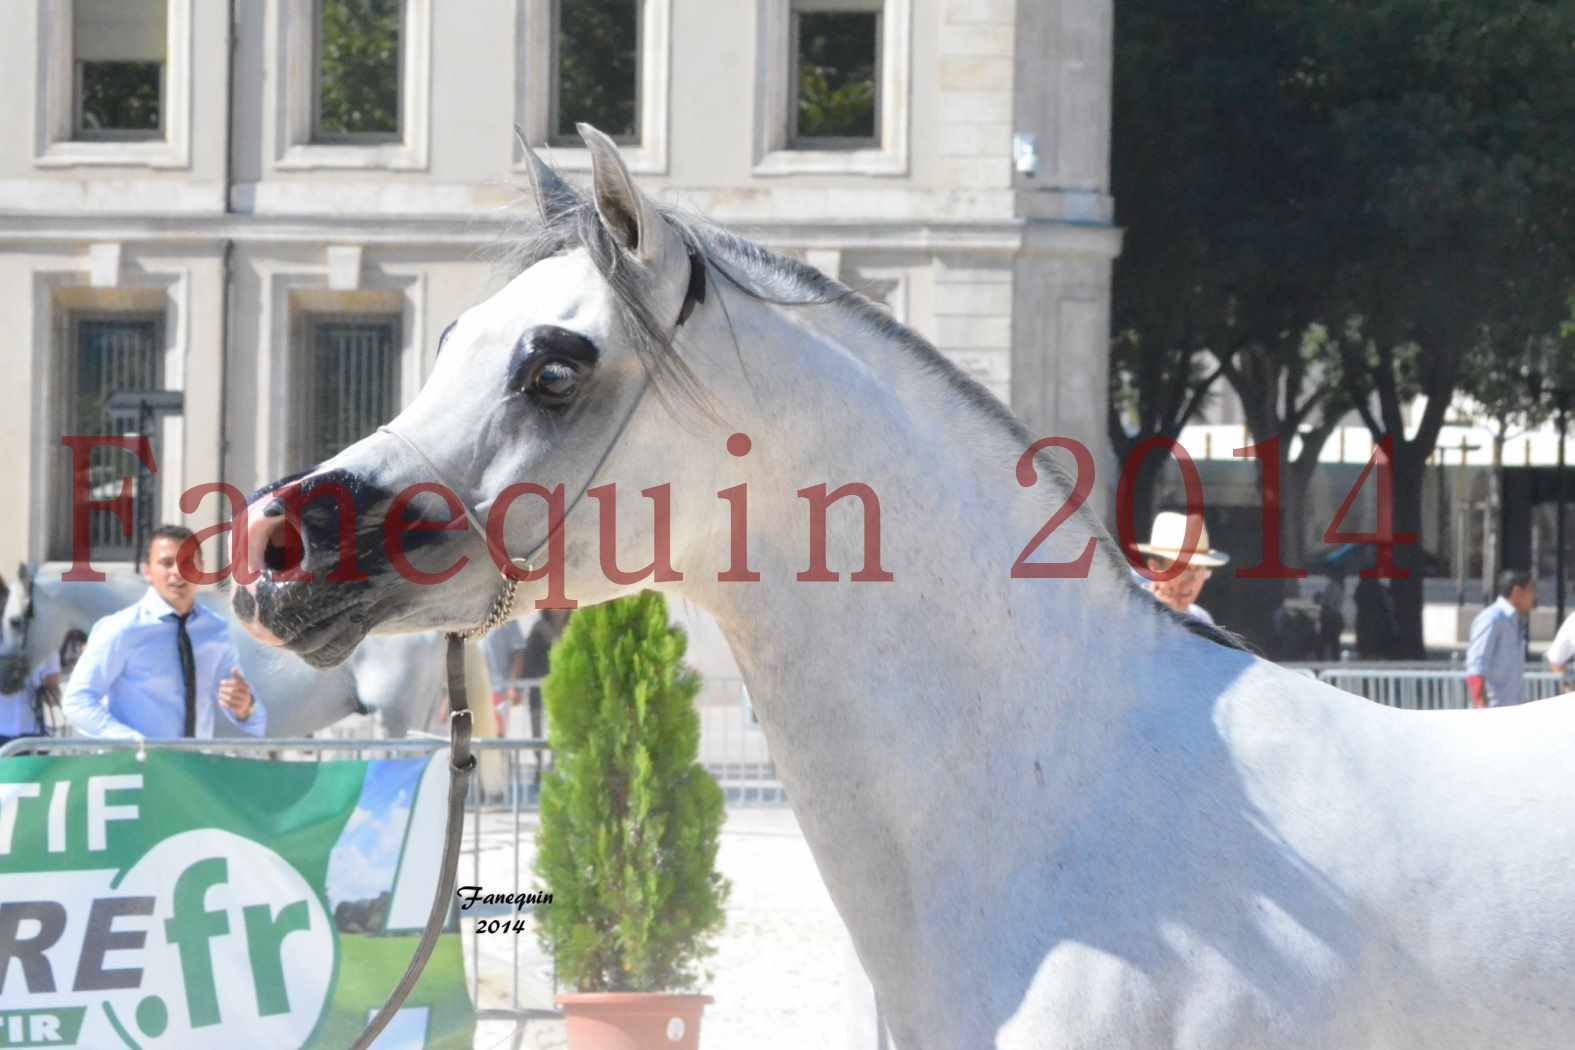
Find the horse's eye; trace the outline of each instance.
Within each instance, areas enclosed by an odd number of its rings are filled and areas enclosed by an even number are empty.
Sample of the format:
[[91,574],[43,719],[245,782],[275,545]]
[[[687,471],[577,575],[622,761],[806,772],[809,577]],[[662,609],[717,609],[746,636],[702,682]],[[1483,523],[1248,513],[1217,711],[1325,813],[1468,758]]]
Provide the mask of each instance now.
[[534,372],[526,391],[536,400],[549,407],[559,407],[566,404],[577,394],[580,375],[578,365],[561,359],[547,358]]

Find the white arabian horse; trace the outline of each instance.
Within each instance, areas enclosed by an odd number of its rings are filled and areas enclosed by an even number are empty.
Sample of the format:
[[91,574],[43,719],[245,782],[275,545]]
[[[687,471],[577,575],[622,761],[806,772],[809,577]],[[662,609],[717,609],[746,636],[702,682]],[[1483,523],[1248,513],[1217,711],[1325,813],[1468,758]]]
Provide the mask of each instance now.
[[[317,732],[351,714],[376,714],[380,735],[402,737],[410,730],[429,730],[443,697],[442,638],[436,632],[378,637],[360,649],[345,666],[327,669],[312,668],[290,654],[257,643],[247,632],[236,628],[226,595],[206,590],[198,595],[202,604],[232,621],[232,636],[243,676],[251,683],[268,710],[268,736],[276,738],[302,737]],[[58,648],[68,629],[88,631],[99,618],[136,602],[147,588],[146,581],[129,573],[107,571],[104,582],[64,582],[57,572],[42,573],[24,564],[0,615],[0,658],[20,657],[30,670]],[[485,690],[484,677],[471,684],[472,704],[484,712],[491,709],[477,699]],[[215,732],[222,736],[239,735],[222,720],[215,721]],[[490,725],[490,719],[478,718],[478,725]]]
[[[1163,612],[1143,591],[1096,519],[1073,512],[1033,557],[1067,563],[1093,547],[1084,578],[1013,580],[1012,561],[1068,496],[1067,481],[1045,462],[1029,487],[1015,473],[1030,438],[998,403],[885,313],[810,269],[655,206],[634,184],[610,139],[582,127],[595,169],[584,200],[536,161],[540,221],[524,240],[513,282],[454,321],[420,395],[393,420],[294,485],[352,484],[372,530],[391,496],[417,481],[446,483],[483,525],[511,483],[564,484],[561,549],[540,559],[581,603],[609,600],[653,581],[614,583],[598,557],[598,523],[617,510],[611,569],[630,573],[653,558],[653,488],[669,485],[671,578],[653,584],[709,610],[726,632],[806,838],[902,1048],[1293,1050],[1568,1048],[1575,1035],[1575,699],[1486,712],[1408,713],[1383,708],[1269,663]],[[251,553],[264,578],[233,598],[254,631],[325,666],[349,655],[366,632],[477,626],[499,604],[501,572],[458,508],[429,493],[412,505],[452,530],[427,532],[425,569],[469,560],[444,584],[420,586],[381,564],[368,585],[339,589],[321,578],[336,562],[333,528],[310,528],[302,549],[268,497],[251,508]],[[809,580],[813,488],[858,482],[880,500],[878,567],[858,497],[831,506],[823,544],[835,581]],[[549,534],[544,498],[525,496],[500,520],[493,553],[532,561]],[[747,551],[731,527],[747,489]],[[297,550],[312,580],[279,580]],[[521,599],[546,595],[546,576],[523,584]]]

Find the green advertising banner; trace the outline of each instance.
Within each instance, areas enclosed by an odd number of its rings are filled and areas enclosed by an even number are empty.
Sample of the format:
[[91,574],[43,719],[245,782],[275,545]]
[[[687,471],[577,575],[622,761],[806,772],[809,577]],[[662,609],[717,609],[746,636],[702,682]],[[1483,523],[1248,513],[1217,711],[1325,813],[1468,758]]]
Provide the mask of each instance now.
[[[108,1050],[190,1047],[344,1050],[392,990],[417,944],[435,886],[447,789],[446,751],[430,758],[365,761],[281,762],[154,751],[81,757],[23,757],[0,760],[0,1047],[78,1047]],[[476,1018],[467,994],[459,935],[443,935],[420,982],[377,1045],[378,1050],[471,1047]]]

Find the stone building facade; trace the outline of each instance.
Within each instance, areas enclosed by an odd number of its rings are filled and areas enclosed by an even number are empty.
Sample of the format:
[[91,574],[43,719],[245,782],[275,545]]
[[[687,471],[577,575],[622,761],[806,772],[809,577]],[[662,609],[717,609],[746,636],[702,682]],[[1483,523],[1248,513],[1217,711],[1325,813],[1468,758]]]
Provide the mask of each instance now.
[[[135,429],[135,421],[107,414],[107,395],[126,388],[181,391],[183,409],[156,422],[150,517],[206,525],[220,513],[217,496],[183,511],[181,491],[217,480],[246,489],[312,462],[416,395],[444,325],[498,283],[484,250],[504,232],[524,174],[515,125],[562,170],[585,172],[587,156],[559,136],[586,71],[572,66],[581,18],[610,14],[630,52],[608,68],[627,98],[597,103],[621,117],[629,162],[645,186],[876,296],[1017,410],[1036,432],[1074,435],[1103,453],[1110,273],[1120,243],[1108,190],[1112,0],[467,0],[17,0],[0,41],[0,124],[13,132],[0,138],[0,315],[8,322],[0,400],[1,560],[60,561],[70,548],[69,461],[62,435]],[[823,61],[835,88],[839,61],[872,64],[871,90],[840,137],[805,129],[804,64]],[[130,457],[100,453],[93,495],[112,495]],[[102,520],[93,525],[97,559],[129,558],[131,548]],[[387,77],[382,98],[359,99],[344,70]],[[333,18],[383,19],[347,44]]]

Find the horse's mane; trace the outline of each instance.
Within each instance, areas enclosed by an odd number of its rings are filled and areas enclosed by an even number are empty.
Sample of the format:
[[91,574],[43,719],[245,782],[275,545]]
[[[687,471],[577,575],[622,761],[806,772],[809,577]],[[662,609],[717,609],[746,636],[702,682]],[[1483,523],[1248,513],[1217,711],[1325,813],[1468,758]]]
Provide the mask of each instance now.
[[[1026,449],[1033,440],[1023,423],[997,398],[919,334],[898,321],[889,310],[807,264],[782,256],[697,216],[659,204],[658,210],[702,261],[710,278],[718,278],[756,301],[787,307],[836,306],[852,321],[906,352],[914,363],[949,387],[967,406],[998,427],[1018,446]],[[524,221],[501,250],[499,263],[511,277],[546,259],[582,247],[612,291],[617,311],[658,396],[669,401],[678,396],[709,412],[706,393],[675,346],[676,330],[650,300],[647,285],[599,216],[592,201],[568,188],[544,199],[539,218]],[[1231,649],[1247,648],[1237,635],[1170,610],[1136,585],[1125,558],[1099,519],[1081,508],[1074,514],[1095,538],[1106,567],[1160,613],[1192,633]],[[1074,483],[1060,464],[1041,451],[1035,458],[1036,469],[1050,476],[1063,495],[1072,492]],[[715,299],[726,315],[721,295]]]

